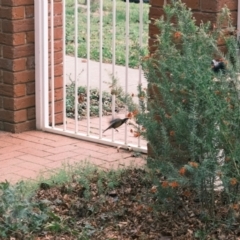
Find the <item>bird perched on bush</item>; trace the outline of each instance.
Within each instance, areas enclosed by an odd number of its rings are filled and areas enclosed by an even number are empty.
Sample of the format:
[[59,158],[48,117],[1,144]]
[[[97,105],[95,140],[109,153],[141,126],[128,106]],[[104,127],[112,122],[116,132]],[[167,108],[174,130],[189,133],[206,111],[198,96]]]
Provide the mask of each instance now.
[[212,66],[212,70],[216,73],[220,72],[225,73],[226,69],[226,67],[223,61],[220,61],[212,60],[212,64],[211,62]]
[[110,121],[110,126],[106,129],[103,131],[103,133],[109,129],[114,128],[117,132],[118,130],[116,128],[120,127],[124,122],[125,124],[128,119],[128,118],[121,119],[119,118],[115,118],[117,119],[112,119],[114,120]]

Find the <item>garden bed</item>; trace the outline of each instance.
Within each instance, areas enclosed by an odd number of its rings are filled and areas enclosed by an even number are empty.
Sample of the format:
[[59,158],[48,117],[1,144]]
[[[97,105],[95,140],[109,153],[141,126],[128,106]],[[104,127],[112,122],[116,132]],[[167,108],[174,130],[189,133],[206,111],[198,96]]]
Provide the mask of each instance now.
[[[73,178],[71,182],[45,189],[44,185],[37,192],[33,201],[44,201],[52,211],[52,223],[46,224],[48,230],[42,231],[36,239],[99,239],[104,240],[109,239],[150,239],[173,240],[210,239],[239,239],[240,235],[239,218],[239,204],[232,205],[222,202],[221,192],[215,192],[216,196],[215,213],[215,218],[210,218],[207,213],[203,210],[200,200],[195,192],[189,189],[180,188],[176,182],[167,182],[160,173],[154,172],[149,172],[143,169],[129,169],[118,173],[109,173],[105,176],[96,171],[91,173],[88,178],[89,182],[89,187]],[[166,198],[159,198],[158,195],[162,188],[166,189],[169,188],[169,192],[175,192]],[[161,187],[158,187],[153,184],[152,174],[155,174],[154,179],[158,178],[161,183]],[[228,217],[233,214],[236,219],[231,223],[231,227],[225,222]]]

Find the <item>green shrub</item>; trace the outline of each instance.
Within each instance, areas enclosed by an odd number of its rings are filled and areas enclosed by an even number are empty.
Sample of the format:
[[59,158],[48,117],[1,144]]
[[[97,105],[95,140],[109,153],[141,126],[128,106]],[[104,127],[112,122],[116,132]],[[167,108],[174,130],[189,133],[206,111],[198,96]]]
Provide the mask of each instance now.
[[1,182],[0,185],[0,238],[6,239],[7,236],[15,237],[18,239],[26,239],[28,235],[33,232],[37,232],[42,229],[42,227],[48,218],[44,204],[36,202],[32,202],[30,198],[25,196],[24,190],[24,186],[23,182],[19,182],[19,183],[15,185],[11,185],[7,182]]
[[[230,203],[234,203],[239,199],[240,161],[240,133],[239,129],[240,121],[240,108],[238,83],[239,79],[239,59],[236,52],[238,47],[235,33],[231,24],[230,12],[227,8],[223,9],[215,25],[208,23],[197,26],[190,10],[180,1],[174,1],[164,7],[165,14],[156,23],[161,33],[157,36],[156,51],[151,57],[145,58],[142,65],[149,84],[148,98],[140,98],[140,107],[137,122],[145,128],[141,133],[148,140],[152,158],[148,160],[148,165],[153,168],[159,169],[169,182],[174,182],[183,187],[190,187],[195,189],[202,204],[210,215],[214,214],[216,196],[214,193],[217,174],[223,183],[224,193]],[[218,44],[219,38],[225,39],[228,50],[226,55],[219,51]],[[214,72],[211,63],[213,59],[220,61],[226,69]],[[146,92],[141,90],[139,96]]]

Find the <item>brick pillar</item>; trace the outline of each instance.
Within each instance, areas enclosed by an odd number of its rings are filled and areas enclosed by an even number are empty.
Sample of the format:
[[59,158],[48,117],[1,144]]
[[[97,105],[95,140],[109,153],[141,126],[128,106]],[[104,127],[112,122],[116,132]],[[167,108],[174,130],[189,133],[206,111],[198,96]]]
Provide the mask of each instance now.
[[[34,29],[34,0],[0,0],[0,130],[8,131],[16,133],[37,128],[36,127],[35,120],[35,82]],[[62,54],[61,39],[62,25],[61,8],[62,10],[61,0],[55,0],[55,8],[54,6],[55,16],[54,22],[55,28],[55,73],[55,83],[56,92],[55,90],[56,111],[59,114],[62,110],[62,65]],[[58,121],[59,117],[56,117],[56,124]]]
[[[217,15],[225,5],[231,10],[234,25],[237,25],[237,11],[238,5],[237,0],[183,0],[181,1],[187,5],[187,7],[188,7],[192,9],[193,13],[193,17],[195,17],[197,25],[201,23],[201,21],[205,22],[209,21],[213,23],[217,22],[216,21]],[[163,15],[163,8],[164,0],[150,0],[150,6],[151,4],[149,15],[149,19],[158,19],[159,17]],[[155,36],[158,32],[157,28],[154,24],[154,20],[151,20],[151,22],[149,26],[149,44],[151,51],[154,51],[153,44],[154,44]],[[165,0],[168,4],[171,0]],[[220,46],[221,49],[224,46]]]

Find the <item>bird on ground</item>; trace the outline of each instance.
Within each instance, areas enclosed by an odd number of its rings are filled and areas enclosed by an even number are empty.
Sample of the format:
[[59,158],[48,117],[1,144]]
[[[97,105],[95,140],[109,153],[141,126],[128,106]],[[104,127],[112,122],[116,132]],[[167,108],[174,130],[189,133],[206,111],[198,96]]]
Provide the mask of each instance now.
[[114,129],[117,131],[118,131],[116,128],[120,127],[124,122],[125,124],[128,119],[128,118],[121,119],[119,118],[115,118],[117,119],[112,119],[114,120],[110,121],[110,126],[103,131],[103,133],[109,129],[113,128]]

